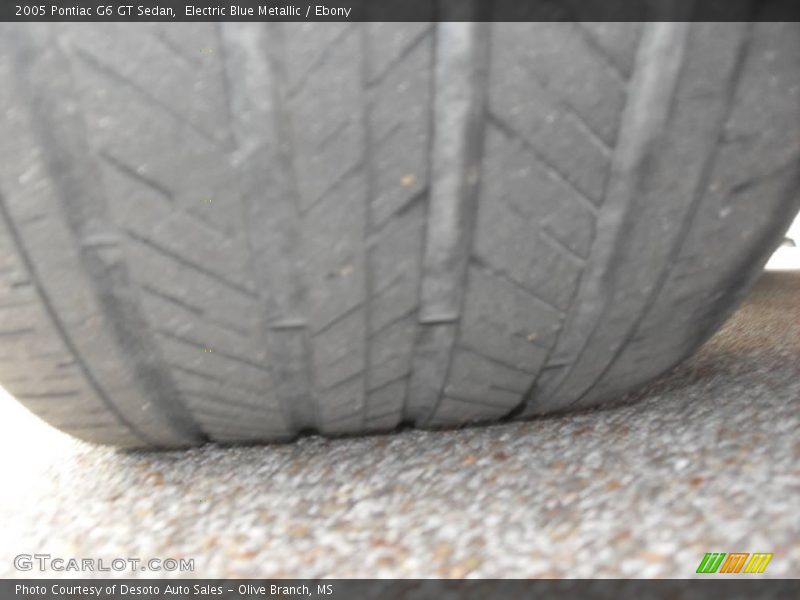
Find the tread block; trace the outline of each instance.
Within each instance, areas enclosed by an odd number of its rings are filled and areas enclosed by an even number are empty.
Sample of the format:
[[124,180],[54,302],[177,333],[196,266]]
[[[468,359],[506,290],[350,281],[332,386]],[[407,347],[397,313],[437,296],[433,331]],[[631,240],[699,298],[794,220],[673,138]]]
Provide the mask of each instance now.
[[530,373],[535,372],[545,361],[548,347],[553,344],[561,322],[561,317],[555,310],[534,300],[528,293],[506,281],[471,265],[468,276],[470,289],[464,310],[461,338],[462,343],[471,348],[480,348],[481,353],[497,361],[505,363],[511,368]]

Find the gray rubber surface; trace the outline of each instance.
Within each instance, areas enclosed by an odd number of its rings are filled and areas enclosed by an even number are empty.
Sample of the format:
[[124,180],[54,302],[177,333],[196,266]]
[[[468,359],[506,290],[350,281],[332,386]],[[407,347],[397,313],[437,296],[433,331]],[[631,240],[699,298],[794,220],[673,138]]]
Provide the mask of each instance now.
[[621,407],[449,432],[406,431],[396,434],[337,440],[310,436],[293,445],[257,447],[206,447],[178,452],[122,452],[79,442],[47,426],[10,401],[0,402],[0,478],[5,488],[0,497],[0,576],[63,576],[55,572],[14,572],[11,560],[19,553],[45,552],[64,557],[195,558],[196,576],[219,577],[524,577],[528,576],[601,577],[692,577],[705,552],[774,552],[764,577],[800,577],[800,523],[797,503],[800,475],[800,272],[766,274],[733,319],[692,358]]
[[800,40],[797,23],[659,23],[244,24],[4,26],[1,37],[0,80],[15,83],[0,88],[0,235],[4,264],[0,274],[0,381],[36,414],[80,438],[126,446],[185,446],[204,442],[281,441],[307,431],[344,434],[391,430],[404,423],[425,427],[451,426],[579,408],[616,398],[684,359],[723,322],[772,250],[800,202]]

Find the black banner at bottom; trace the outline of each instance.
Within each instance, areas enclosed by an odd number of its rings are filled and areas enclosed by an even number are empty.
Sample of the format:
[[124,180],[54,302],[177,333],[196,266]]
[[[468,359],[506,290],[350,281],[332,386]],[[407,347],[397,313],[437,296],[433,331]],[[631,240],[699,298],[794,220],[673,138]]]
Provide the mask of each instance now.
[[700,600],[711,599],[800,599],[800,580],[781,580],[710,577],[702,579],[682,580],[361,580],[232,580],[228,579],[186,580],[150,579],[102,580],[96,579],[0,580],[0,598],[24,600],[65,600],[70,599],[118,600],[205,599],[224,600],[296,599],[309,598],[317,600],[379,599],[384,600],[491,600],[495,598],[506,600],[565,598],[608,600],[640,599]]

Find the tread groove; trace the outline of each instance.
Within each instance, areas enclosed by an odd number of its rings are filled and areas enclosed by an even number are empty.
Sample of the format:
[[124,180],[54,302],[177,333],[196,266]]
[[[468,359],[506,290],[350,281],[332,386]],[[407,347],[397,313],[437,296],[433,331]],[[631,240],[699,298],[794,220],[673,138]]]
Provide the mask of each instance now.
[[187,54],[174,43],[163,31],[160,30],[155,32],[152,37],[179,59],[185,63],[185,65],[191,68],[198,68],[202,62],[195,57]]
[[208,350],[212,353],[232,361],[241,363],[263,372],[267,373],[271,373],[270,369],[262,364],[234,354],[209,347],[208,345],[179,334],[170,331],[165,329],[157,329],[158,334],[178,342],[203,350]]
[[641,38],[628,98],[623,114],[610,177],[606,186],[603,211],[598,219],[597,232],[587,262],[575,292],[578,298],[597,298],[596,302],[589,304],[577,304],[573,301],[547,362],[554,356],[559,362],[571,357],[570,366],[559,372],[557,382],[542,391],[538,385],[541,375],[534,380],[524,400],[526,407],[532,407],[543,398],[555,398],[562,384],[573,370],[592,335],[577,335],[588,326],[594,331],[607,307],[609,294],[606,277],[613,265],[621,235],[630,218],[630,209],[638,193],[642,172],[649,167],[648,158],[651,148],[662,136],[670,115],[683,62],[683,52],[687,39],[688,23],[660,23],[649,24]]
[[141,288],[144,292],[181,308],[190,312],[196,316],[200,316],[204,314],[204,310],[203,309],[188,303],[170,294],[157,289],[147,284],[142,284]]
[[716,126],[716,142],[712,147],[711,155],[705,157],[698,184],[693,191],[692,198],[684,216],[681,228],[669,251],[667,260],[659,276],[644,305],[632,322],[622,342],[615,351],[611,359],[587,387],[587,389],[566,408],[579,404],[594,384],[601,380],[611,369],[631,340],[636,336],[639,325],[654,305],[669,276],[698,213],[701,200],[710,183],[711,176],[727,121],[734,104],[735,90],[740,80],[745,60],[748,54],[752,37],[752,23],[750,29],[744,34],[742,42],[739,47],[735,66],[729,79],[725,105],[719,116]]
[[160,254],[168,257],[186,267],[203,274],[230,289],[238,292],[252,299],[256,297],[254,293],[249,289],[218,274],[200,265],[173,251],[166,248],[159,243],[136,232],[126,228],[121,229],[128,237]]
[[[226,24],[220,24],[227,89],[229,94],[235,143],[239,149],[251,149],[248,157],[237,165],[245,181],[245,204],[248,210],[247,227],[248,245],[254,266],[260,276],[256,278],[264,327],[261,335],[269,352],[271,372],[282,413],[291,432],[317,426],[319,419],[313,386],[309,328],[307,324],[308,294],[303,276],[298,267],[302,251],[300,199],[291,128],[291,114],[286,100],[287,92],[284,36],[278,25],[272,25],[270,30],[250,24]],[[264,179],[265,164],[277,164],[283,175],[279,178]],[[265,235],[276,239],[269,253],[256,246]],[[268,201],[272,207],[271,214],[265,213],[261,207]],[[304,385],[296,382],[303,379],[307,380]],[[259,124],[253,127],[254,116]]]
[[410,376],[411,372],[409,371],[399,376],[394,378],[393,378],[381,384],[371,388],[366,391],[370,394],[375,393],[393,385],[407,380]]
[[378,336],[394,326],[410,319],[417,313],[418,309],[417,307],[413,307],[413,308],[387,322],[377,329],[369,333],[367,337],[374,338]]
[[547,82],[543,81],[541,77],[534,71],[528,63],[522,63],[531,80],[535,82],[542,91],[546,101],[560,109],[563,114],[577,125],[580,130],[584,132],[606,159],[612,154],[612,149],[592,127],[581,113],[565,99],[558,97]]
[[348,24],[329,42],[324,52],[320,52],[306,71],[299,76],[296,82],[287,89],[286,96],[288,100],[293,100],[296,95],[303,89],[313,74],[317,72],[329,59],[331,55],[331,48],[332,48],[342,43],[346,37],[355,31],[355,26]]
[[471,353],[499,366],[532,376],[536,376],[536,372],[526,370],[520,367],[506,362],[481,352],[474,348],[473,348],[462,343],[456,346],[457,349]]
[[87,50],[74,44],[71,48],[71,53],[96,72],[134,91],[141,97],[160,109],[177,121],[187,126],[198,135],[216,147],[224,148],[220,141],[211,134],[205,131],[172,107],[152,95],[137,83],[110,66]]
[[0,214],[8,227],[11,239],[18,251],[20,258],[26,269],[42,302],[42,306],[53,324],[67,350],[74,358],[75,363],[83,374],[86,380],[109,411],[118,421],[129,429],[138,439],[147,444],[156,445],[155,441],[128,421],[113,403],[94,377],[89,368],[73,343],[64,325],[58,316],[46,291],[38,280],[39,276],[35,268],[19,234],[14,225],[7,207],[5,198],[0,192]]
[[557,313],[561,317],[565,316],[563,310],[553,303],[547,300],[535,291],[518,281],[503,269],[499,269],[493,266],[477,254],[473,254],[470,259],[470,264],[475,266],[491,276],[501,279],[524,293],[539,304]]
[[363,302],[359,302],[326,323],[311,332],[311,337],[314,338],[324,334],[337,325],[365,307]]
[[78,396],[79,392],[75,390],[69,390],[71,391],[28,394],[16,394],[15,398],[24,400],[37,399],[55,399],[69,397],[74,397]]
[[622,85],[627,87],[629,80],[629,76],[609,53],[606,49],[582,23],[577,21],[571,21],[575,30],[595,55],[600,57],[609,70]]
[[[362,243],[364,255],[364,309],[363,313],[364,323],[362,397],[361,402],[360,429],[365,427],[369,406],[369,390],[373,367],[371,359],[370,344],[372,340],[370,333],[372,321],[372,307],[374,300],[374,276],[372,266],[374,245],[371,241],[374,231],[372,208],[372,200],[375,196],[376,182],[371,158],[374,139],[371,123],[373,100],[369,85],[370,53],[367,24],[359,24],[359,40],[361,60],[359,77],[361,86],[361,125],[363,133],[364,153],[363,158],[366,187],[364,198],[364,226],[362,234]],[[391,72],[393,65],[386,72]],[[407,55],[402,53],[401,59]]]
[[562,240],[557,236],[544,224],[540,229],[541,237],[555,249],[569,258],[578,265],[582,267],[585,265],[586,257],[580,255],[572,249]]
[[142,291],[146,294],[173,305],[182,310],[188,311],[196,317],[205,317],[208,323],[220,328],[232,334],[246,339],[250,337],[251,332],[237,327],[228,322],[209,317],[205,315],[205,309],[186,302],[179,298],[168,293],[153,287],[148,284],[140,284]]
[[362,159],[341,172],[310,204],[301,210],[301,215],[305,216],[324,204],[326,200],[333,196],[333,192],[341,186],[350,178],[354,176],[364,169],[365,165]]
[[[419,321],[424,329],[425,322],[459,318],[463,309],[465,291],[469,284],[468,259],[472,245],[477,209],[477,199],[486,115],[486,85],[489,61],[489,25],[485,23],[439,23],[437,27],[434,90],[434,128],[431,152],[432,172],[419,303]],[[433,419],[442,401],[442,390],[448,379],[459,334],[457,323],[452,335],[435,337],[430,351],[445,367],[443,385],[428,376],[412,376],[411,389],[423,388],[424,397],[414,399],[413,413],[417,424],[424,425]],[[412,356],[412,368],[416,371],[416,357]],[[429,325],[433,328],[452,327],[448,325]]]
[[134,168],[114,156],[106,150],[99,150],[96,155],[104,162],[108,164],[118,172],[137,182],[154,191],[169,202],[174,204],[174,193],[164,185],[157,181],[140,173]]
[[382,71],[371,78],[365,76],[365,89],[373,88],[382,83],[386,77],[424,42],[426,38],[430,36],[435,27],[434,25],[430,25],[418,34],[386,65]]
[[[109,341],[115,345],[121,367],[127,370],[135,386],[125,394],[141,402],[137,416],[133,406],[127,406],[124,421],[144,442],[159,445],[180,445],[205,441],[205,434],[177,396],[170,374],[164,368],[136,294],[131,285],[127,264],[116,254],[118,233],[107,217],[106,193],[91,175],[97,168],[89,141],[84,114],[65,109],[63,98],[70,99],[74,94],[74,83],[68,59],[60,47],[54,47],[48,31],[41,30],[18,37],[19,48],[15,51],[35,56],[31,70],[21,74],[17,63],[15,75],[33,125],[33,142],[41,153],[45,176],[53,182],[54,200],[63,206],[62,216],[65,233],[75,245],[75,264],[90,283],[92,295],[109,327]],[[88,367],[58,316],[58,310],[38,281],[37,285],[43,303],[69,350],[81,364],[86,379],[116,416],[123,417],[123,409],[111,401],[93,371]],[[25,249],[28,270],[32,280],[37,272],[19,234],[15,233],[20,250]],[[4,215],[13,231],[12,215],[7,209]],[[69,73],[68,77],[54,77],[53,73]],[[105,253],[109,240],[111,256]]]
[[578,199],[582,201],[583,205],[594,214],[598,214],[600,201],[594,199],[589,195],[578,187],[566,174],[554,166],[552,162],[546,159],[538,148],[515,130],[499,116],[489,110],[487,113],[487,122],[510,140],[519,144],[533,155],[541,166],[555,179],[562,183],[573,191]]

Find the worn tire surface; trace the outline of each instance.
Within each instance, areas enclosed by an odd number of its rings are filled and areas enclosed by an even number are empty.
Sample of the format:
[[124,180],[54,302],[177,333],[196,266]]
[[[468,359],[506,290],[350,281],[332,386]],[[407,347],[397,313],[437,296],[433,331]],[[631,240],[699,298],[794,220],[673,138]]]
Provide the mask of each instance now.
[[721,324],[761,268],[797,208],[800,185],[800,39],[797,23],[562,23],[260,24],[5,24],[0,34],[0,383],[47,422],[82,439],[125,446],[172,447],[204,442],[286,441],[306,430],[338,435],[387,430],[406,423],[422,427],[452,426],[589,406],[618,397],[684,359]]

